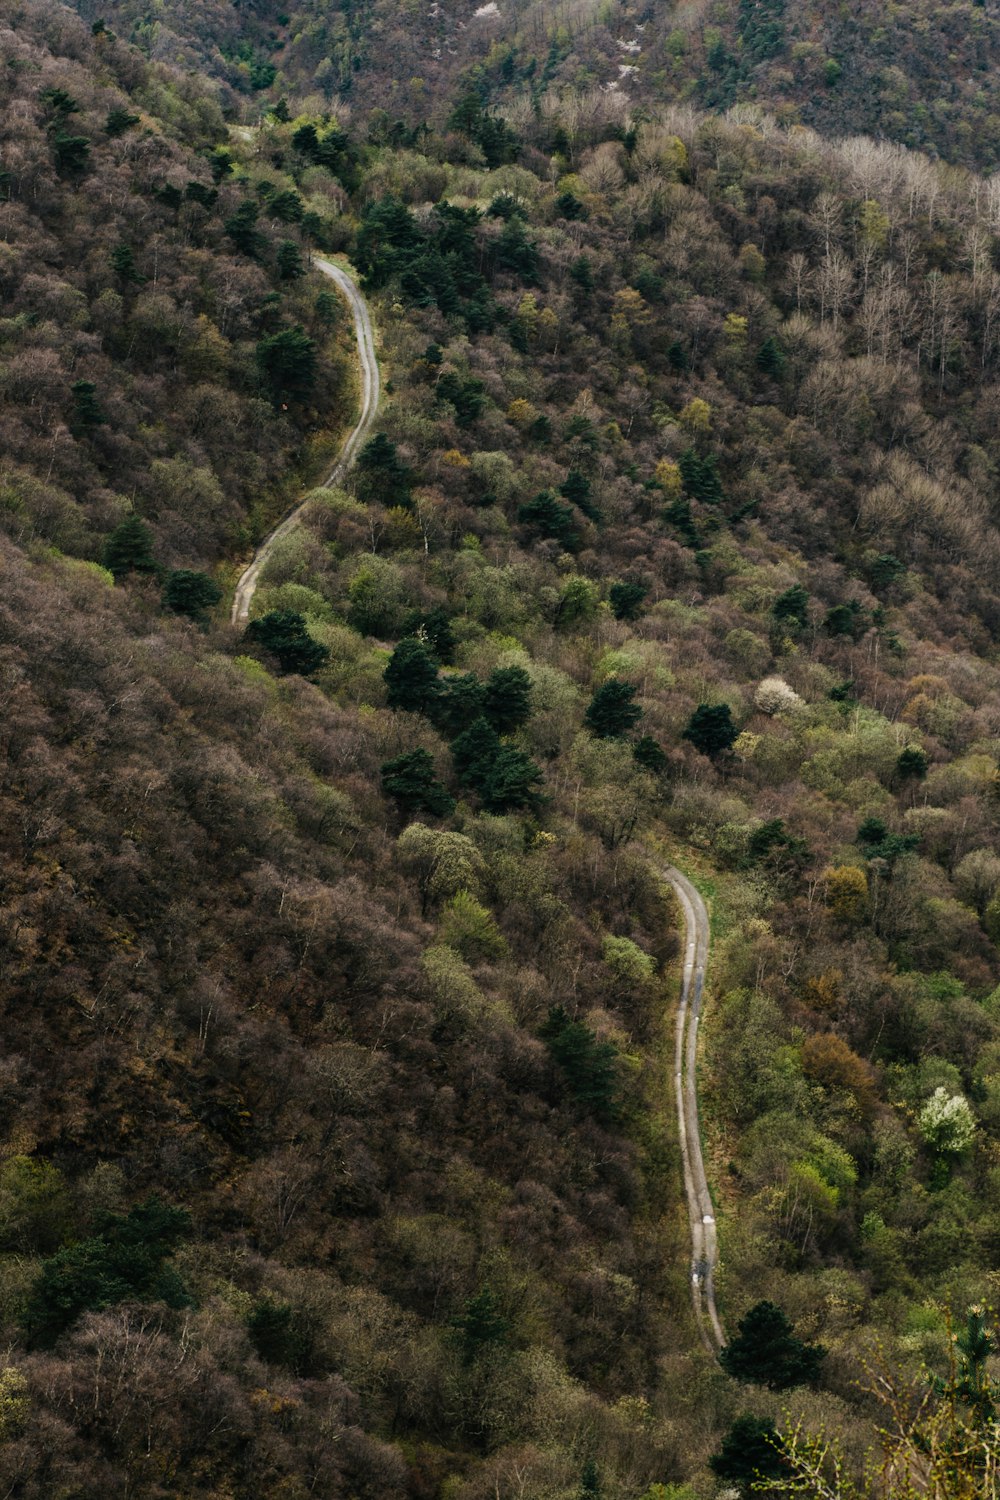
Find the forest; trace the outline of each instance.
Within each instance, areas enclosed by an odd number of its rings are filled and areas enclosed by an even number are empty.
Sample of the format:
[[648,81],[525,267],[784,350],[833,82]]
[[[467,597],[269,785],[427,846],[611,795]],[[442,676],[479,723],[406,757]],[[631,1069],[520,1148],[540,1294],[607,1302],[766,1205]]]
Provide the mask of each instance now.
[[[464,23],[428,75],[391,94],[385,67],[421,41],[402,8],[271,14],[267,7],[72,10],[54,0],[1,0],[0,307],[0,995],[4,1038],[0,1186],[0,1488],[25,1500],[382,1500],[711,1500],[720,1495],[993,1495],[1000,1186],[1000,181],[989,172],[992,11],[965,5],[895,15],[795,16],[774,5],[686,12],[683,48],[660,15],[522,8],[505,47]],[[723,1358],[703,1350],[691,1308],[688,1222],[670,1082],[684,922],[663,871],[673,863],[695,880],[711,910],[712,939],[699,1071],[705,1157],[719,1223]],[[384,392],[377,424],[342,486],[323,484],[358,407],[349,309],[311,262],[315,251],[350,266],[373,312]],[[272,549],[246,628],[229,621],[233,586],[255,545],[303,493],[305,522]],[[782,63],[807,44],[844,66],[798,102]],[[640,61],[617,89],[600,86],[600,48],[628,30]],[[931,107],[925,60],[955,28],[947,110]],[[874,82],[876,26],[899,74],[896,122]]]

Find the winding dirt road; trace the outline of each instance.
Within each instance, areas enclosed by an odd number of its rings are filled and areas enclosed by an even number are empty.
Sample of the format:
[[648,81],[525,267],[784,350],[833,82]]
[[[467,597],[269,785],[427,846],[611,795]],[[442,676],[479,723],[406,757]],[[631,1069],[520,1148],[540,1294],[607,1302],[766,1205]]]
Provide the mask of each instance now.
[[702,1150],[697,1095],[697,1062],[698,1034],[709,945],[709,919],[703,900],[694,885],[676,868],[667,867],[663,873],[675,891],[686,921],[686,949],[676,1027],[675,1080],[679,1135],[692,1241],[691,1283],[693,1306],[702,1339],[708,1351],[716,1355],[726,1342],[716,1303],[714,1278],[717,1262],[717,1235],[714,1207],[709,1191]]
[[[336,465],[321,487],[329,488],[338,483],[350,468],[377,412],[380,396],[380,380],[371,321],[366,302],[351,276],[340,265],[320,257],[313,257],[313,265],[334,282],[345,297],[351,309],[361,373],[362,387],[360,411],[357,423],[343,445]],[[264,567],[275,544],[298,525],[308,502],[300,501],[289,513],[260,543],[252,561],[237,582],[230,619],[235,626],[243,624],[248,620],[251,603]]]

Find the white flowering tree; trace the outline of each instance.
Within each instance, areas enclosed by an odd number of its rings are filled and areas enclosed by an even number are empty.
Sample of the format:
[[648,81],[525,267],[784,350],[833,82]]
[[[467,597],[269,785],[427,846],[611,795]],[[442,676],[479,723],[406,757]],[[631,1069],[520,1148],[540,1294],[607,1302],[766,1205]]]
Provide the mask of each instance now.
[[755,704],[759,711],[771,715],[791,710],[799,706],[802,701],[799,695],[780,676],[771,676],[762,680],[758,686],[755,695]]
[[938,1086],[919,1112],[918,1122],[921,1133],[928,1146],[939,1155],[958,1155],[970,1145],[974,1136],[976,1124],[970,1105],[963,1094],[950,1094],[944,1086]]

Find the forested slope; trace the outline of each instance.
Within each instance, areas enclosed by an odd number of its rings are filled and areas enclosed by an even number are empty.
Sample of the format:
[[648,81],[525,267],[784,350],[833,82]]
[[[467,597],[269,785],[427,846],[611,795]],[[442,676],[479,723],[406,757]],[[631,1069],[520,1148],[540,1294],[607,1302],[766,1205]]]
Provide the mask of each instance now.
[[[5,45],[2,597],[4,1131],[0,1207],[5,1337],[0,1471],[11,1494],[158,1496],[643,1496],[714,1493],[706,1459],[740,1411],[776,1416],[780,1400],[843,1433],[854,1456],[872,1432],[853,1380],[876,1333],[903,1364],[945,1351],[948,1310],[990,1293],[994,1271],[1000,1022],[997,590],[998,208],[991,184],[893,148],[782,130],[765,114],[631,116],[620,97],[547,97],[536,117],[507,121],[456,95],[449,129],[390,141],[335,124],[306,102],[229,130],[212,91],[56,6],[18,6]],[[727,1327],[767,1294],[828,1351],[817,1384],[779,1399],[703,1363],[689,1321],[687,1245],[666,1081],[679,920],[657,868],[670,857],[713,884],[716,924],[705,1064],[710,1172],[719,1196]],[[352,416],[346,315],[305,263],[310,246],[350,251],[378,324],[388,399],[346,491],[317,492],[308,524],[275,551],[246,636],[229,628],[218,586]]]

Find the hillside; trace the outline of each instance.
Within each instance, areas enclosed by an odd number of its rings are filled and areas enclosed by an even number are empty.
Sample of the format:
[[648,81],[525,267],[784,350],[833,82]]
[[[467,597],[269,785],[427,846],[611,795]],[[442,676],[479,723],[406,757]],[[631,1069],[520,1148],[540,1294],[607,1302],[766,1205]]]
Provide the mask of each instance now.
[[[905,1370],[946,1361],[950,1323],[995,1288],[1000,1015],[1000,799],[997,204],[992,182],[869,139],[832,142],[745,105],[726,116],[666,105],[640,119],[619,94],[567,93],[501,118],[458,87],[420,133],[358,128],[296,91],[257,125],[225,118],[218,88],[59,6],[32,0],[9,11],[0,138],[4,229],[2,594],[4,1134],[0,1178],[3,1328],[0,1476],[12,1496],[359,1497],[692,1500],[718,1489],[708,1461],[736,1417],[796,1415],[841,1435],[853,1464],[874,1430],[855,1380],[877,1340]],[[732,1380],[700,1351],[690,1313],[687,1233],[669,1087],[680,917],[661,873],[674,860],[711,896],[714,928],[702,1075],[709,1174],[719,1201],[722,1311],[729,1331],[766,1296],[827,1351],[818,1380],[782,1396]],[[315,491],[306,524],[274,550],[246,633],[229,625],[226,590],[268,524],[318,475],[354,416],[348,313],[307,260],[312,249],[349,256],[374,312],[385,393],[378,429],[343,489]]]
[[942,159],[992,173],[998,168],[1000,16],[981,0],[910,0],[906,5],[878,6],[862,0],[800,8],[779,0],[730,0],[665,7],[612,3],[436,3],[402,8],[393,0],[354,0],[335,6],[315,3],[232,5],[165,0],[153,14],[132,0],[80,0],[78,8],[88,22],[102,19],[156,60],[196,69],[217,84],[224,106],[249,123],[284,95],[353,119],[361,132],[420,130],[426,121],[440,129],[459,94],[471,90],[492,107],[528,118],[549,96],[581,95],[587,112],[603,93],[617,95],[627,107],[645,113],[671,103],[718,111],[745,103],[763,105],[787,126],[798,123],[836,137],[860,133],[925,151]]

